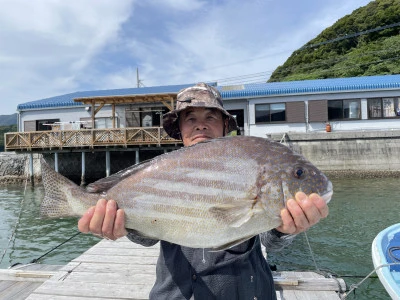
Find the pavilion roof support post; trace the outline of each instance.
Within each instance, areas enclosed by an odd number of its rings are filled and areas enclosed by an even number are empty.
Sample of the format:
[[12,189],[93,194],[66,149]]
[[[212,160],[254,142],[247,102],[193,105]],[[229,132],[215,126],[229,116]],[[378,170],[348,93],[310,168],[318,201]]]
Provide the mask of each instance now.
[[174,107],[174,103],[172,98],[171,100],[171,104],[169,104],[165,101],[161,101],[163,105],[167,107],[170,111],[172,111]]
[[104,105],[104,103],[100,103],[100,104],[96,109],[95,105],[95,101],[92,101],[92,110],[91,108],[92,114],[92,129],[96,128],[95,127],[95,116],[101,109]]
[[101,109],[102,108],[103,108],[105,104],[104,103],[100,103],[100,104],[95,110],[94,114],[97,114]]

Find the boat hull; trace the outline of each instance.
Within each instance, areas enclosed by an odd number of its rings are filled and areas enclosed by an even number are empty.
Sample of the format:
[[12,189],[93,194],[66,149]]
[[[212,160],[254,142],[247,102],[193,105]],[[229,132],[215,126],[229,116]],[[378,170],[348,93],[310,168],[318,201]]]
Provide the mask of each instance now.
[[375,269],[376,267],[376,272],[381,282],[392,299],[396,299],[400,300],[400,264],[394,265],[389,265],[387,264],[400,263],[400,223],[391,226],[381,231],[374,239],[372,245],[372,258]]

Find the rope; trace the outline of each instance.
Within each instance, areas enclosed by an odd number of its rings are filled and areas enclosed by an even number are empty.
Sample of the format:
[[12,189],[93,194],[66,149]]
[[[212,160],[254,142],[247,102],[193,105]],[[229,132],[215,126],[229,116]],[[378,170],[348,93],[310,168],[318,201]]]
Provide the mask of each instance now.
[[388,254],[390,258],[394,261],[400,262],[400,258],[395,255],[394,253],[395,251],[399,251],[400,249],[400,247],[398,246],[393,246],[388,249]]
[[345,290],[343,289],[341,284],[337,278],[336,277],[338,276],[330,272],[322,271],[318,266],[316,262],[316,260],[308,238],[307,232],[304,232],[304,234],[310,253],[311,257],[313,261],[316,271],[316,273],[320,274],[326,277],[326,278],[330,278],[335,280],[337,284],[339,293],[341,294],[345,292]]
[[11,241],[15,239],[16,233],[17,230],[21,219],[23,207],[24,202],[26,194],[26,190],[27,186],[28,176],[25,181],[24,196],[20,202],[20,208],[16,224],[8,241],[8,243],[6,247],[3,252],[2,256],[0,260],[0,265],[3,260],[6,253],[10,246]]
[[370,272],[366,277],[362,279],[359,283],[351,285],[351,289],[346,293],[344,293],[341,297],[342,300],[347,298],[347,296],[357,288],[367,279],[374,273],[379,269],[385,267],[395,265],[400,265],[400,263],[387,263],[389,264],[384,264],[380,265]]
[[308,237],[306,232],[304,232],[304,237],[305,235],[306,240],[311,256],[312,259],[316,270],[319,272],[320,272],[320,270],[317,265],[314,254],[311,247]]

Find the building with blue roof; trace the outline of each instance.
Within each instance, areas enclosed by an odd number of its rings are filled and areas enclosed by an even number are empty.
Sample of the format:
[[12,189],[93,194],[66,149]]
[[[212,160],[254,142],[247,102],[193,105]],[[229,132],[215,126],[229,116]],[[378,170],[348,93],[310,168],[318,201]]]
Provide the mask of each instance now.
[[[239,134],[266,137],[283,141],[288,138],[291,146],[324,170],[400,170],[400,75],[383,75],[359,77],[220,86],[212,82],[221,92],[225,108],[236,117],[239,128]],[[31,174],[33,174],[33,152],[43,153],[48,161],[53,161],[56,170],[72,178],[78,174],[80,162],[82,183],[85,177],[85,167],[90,166],[92,179],[103,178],[100,161],[106,161],[106,176],[141,160],[151,158],[150,154],[154,155],[181,147],[180,141],[170,138],[162,128],[162,115],[173,109],[178,91],[193,84],[77,92],[29,102],[18,105],[18,133],[5,133],[5,151],[28,152],[31,156]],[[58,153],[63,155],[63,162],[58,162]]]
[[[242,133],[247,135],[264,136],[275,133],[296,132],[324,131],[328,121],[333,130],[340,131],[351,130],[367,130],[400,129],[400,123],[400,75],[384,75],[359,77],[280,82],[226,86],[219,86],[213,82],[221,92],[225,107],[236,116]],[[64,124],[80,124],[79,128],[111,128],[111,105],[106,105],[96,114],[95,125],[91,124],[91,116],[90,107],[74,100],[88,98],[102,98],[149,95],[176,94],[179,90],[193,84],[176,85],[120,89],[77,92],[29,102],[18,105],[17,109],[19,116],[19,131],[50,130],[53,123]],[[115,107],[116,120],[115,127],[122,127],[162,126],[162,114],[169,110],[162,103],[122,103]]]

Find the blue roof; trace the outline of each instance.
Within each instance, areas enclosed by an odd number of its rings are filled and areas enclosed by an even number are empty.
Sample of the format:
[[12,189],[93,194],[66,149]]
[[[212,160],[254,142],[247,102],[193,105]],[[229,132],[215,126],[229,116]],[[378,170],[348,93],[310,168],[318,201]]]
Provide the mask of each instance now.
[[[229,87],[218,87],[221,92],[223,99],[255,97],[274,95],[299,94],[310,93],[334,92],[372,90],[400,88],[400,75],[383,75],[379,76],[373,76],[327,79],[278,82],[254,84],[246,84]],[[75,98],[126,95],[158,94],[165,93],[176,93],[181,89],[194,84],[175,85],[135,88],[104,90],[77,92],[19,104],[17,109],[22,110],[57,107],[76,106],[82,106],[82,103],[73,101]]]
[[383,75],[379,76],[370,76],[343,78],[321,79],[314,80],[292,81],[266,83],[258,84],[245,84],[243,89],[224,91],[222,93],[223,98],[233,98],[254,97],[274,95],[299,94],[308,93],[306,94],[329,92],[357,91],[368,90],[376,90],[385,89],[400,88],[400,75]]
[[22,110],[35,109],[56,107],[79,106],[84,105],[80,102],[75,102],[74,99],[79,98],[90,97],[113,96],[120,95],[118,96],[129,95],[156,94],[171,93],[177,93],[180,89],[194,85],[192,84],[184,84],[180,85],[159,86],[153,87],[130,88],[122,89],[100,90],[90,91],[76,92],[62,95],[39,100],[32,101],[20,104],[17,106],[17,110]]

